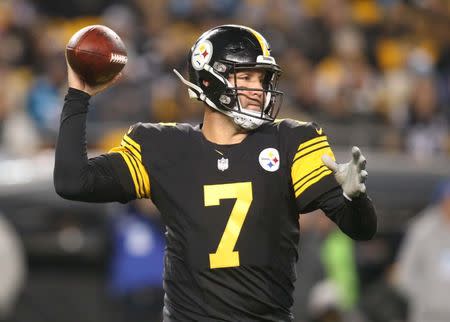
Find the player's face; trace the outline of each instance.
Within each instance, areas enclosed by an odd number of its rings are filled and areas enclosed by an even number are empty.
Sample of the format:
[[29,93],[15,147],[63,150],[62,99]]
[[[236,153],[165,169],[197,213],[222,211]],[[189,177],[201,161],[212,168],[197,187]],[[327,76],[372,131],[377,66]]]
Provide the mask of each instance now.
[[256,70],[245,70],[239,71],[235,74],[230,74],[228,79],[233,86],[240,87],[245,87],[250,89],[248,90],[239,90],[238,95],[241,107],[247,109],[251,110],[260,111],[263,103],[263,90],[264,71],[260,70]]

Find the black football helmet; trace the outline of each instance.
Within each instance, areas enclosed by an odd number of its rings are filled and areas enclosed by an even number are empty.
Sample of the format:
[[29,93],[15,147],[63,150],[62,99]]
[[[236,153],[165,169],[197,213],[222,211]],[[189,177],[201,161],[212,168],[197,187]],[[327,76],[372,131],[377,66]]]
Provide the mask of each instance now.
[[[270,54],[270,46],[262,35],[249,27],[237,25],[223,25],[211,29],[200,36],[190,51],[188,60],[189,80],[184,79],[175,69],[174,71],[187,87],[190,97],[204,102],[214,109],[232,118],[236,124],[247,130],[255,129],[264,123],[273,121],[278,113],[281,106],[283,92],[277,91],[277,85],[281,70],[274,59]],[[255,89],[236,86],[236,80],[233,84],[228,80],[230,75],[235,75],[240,70],[248,70],[256,69],[265,71],[262,89]],[[260,112],[247,109],[241,106],[238,96],[239,90],[263,91],[263,100]]]

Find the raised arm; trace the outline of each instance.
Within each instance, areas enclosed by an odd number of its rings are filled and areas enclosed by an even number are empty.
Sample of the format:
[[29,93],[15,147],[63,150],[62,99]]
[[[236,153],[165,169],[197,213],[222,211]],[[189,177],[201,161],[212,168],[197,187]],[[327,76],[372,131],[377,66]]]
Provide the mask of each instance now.
[[133,191],[126,186],[132,187],[132,182],[128,185],[123,183],[127,180],[123,175],[120,179],[120,174],[126,172],[124,163],[119,154],[107,154],[88,159],[86,137],[86,121],[90,97],[107,88],[117,81],[118,77],[106,84],[95,87],[91,87],[81,80],[68,65],[68,83],[69,89],[65,99],[60,122],[60,129],[57,141],[55,153],[54,184],[56,192],[62,197],[66,199],[91,202],[106,202],[115,201],[124,202],[134,199]]

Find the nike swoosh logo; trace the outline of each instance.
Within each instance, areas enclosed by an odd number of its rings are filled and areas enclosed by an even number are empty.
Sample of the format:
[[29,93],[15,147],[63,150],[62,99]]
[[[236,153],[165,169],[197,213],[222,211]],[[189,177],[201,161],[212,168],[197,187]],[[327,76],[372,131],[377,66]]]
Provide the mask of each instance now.
[[323,131],[323,129],[322,128],[318,129],[317,128],[315,129],[318,135],[322,135]]

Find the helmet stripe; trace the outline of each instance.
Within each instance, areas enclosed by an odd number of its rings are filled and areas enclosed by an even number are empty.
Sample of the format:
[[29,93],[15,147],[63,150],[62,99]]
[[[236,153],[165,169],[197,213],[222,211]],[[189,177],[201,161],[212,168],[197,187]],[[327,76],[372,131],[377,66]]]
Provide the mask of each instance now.
[[269,48],[268,47],[267,42],[263,36],[260,33],[249,27],[243,26],[245,28],[249,30],[257,39],[261,47],[263,54],[263,56],[270,56]]

